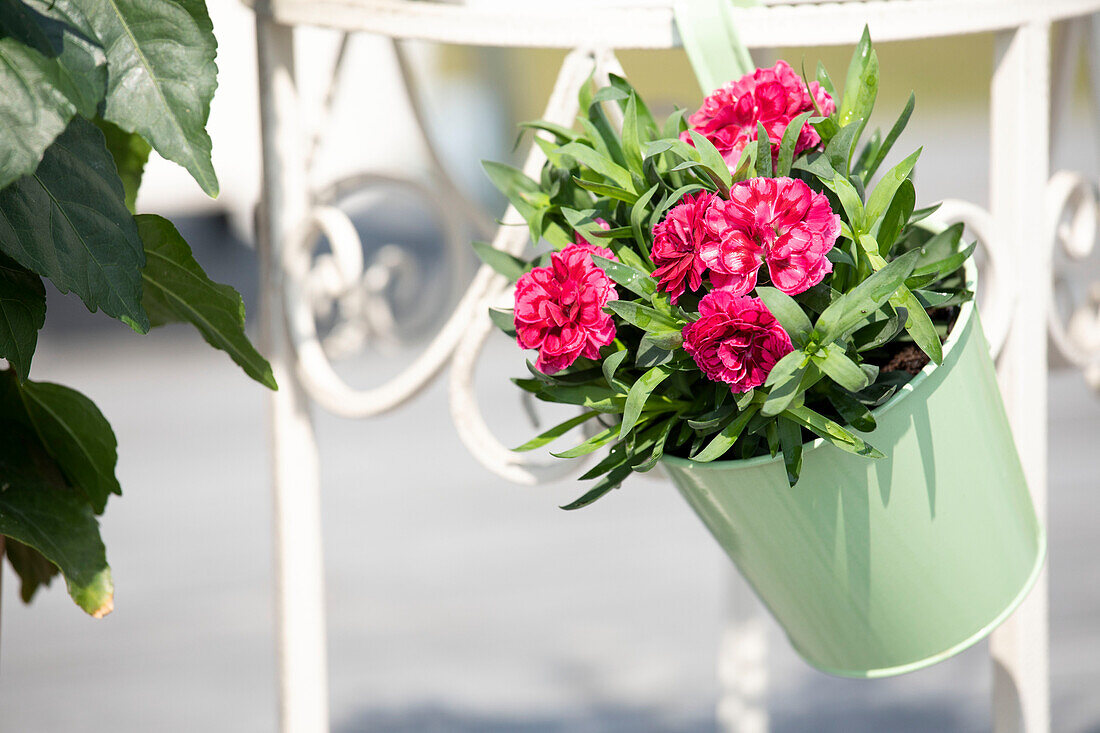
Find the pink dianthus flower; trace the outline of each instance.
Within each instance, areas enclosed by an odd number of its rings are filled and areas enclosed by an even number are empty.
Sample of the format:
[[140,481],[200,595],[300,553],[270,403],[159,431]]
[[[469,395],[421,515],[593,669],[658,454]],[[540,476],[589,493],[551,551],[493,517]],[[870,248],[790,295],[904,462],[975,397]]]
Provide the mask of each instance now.
[[684,349],[691,355],[702,372],[713,381],[728,383],[733,393],[742,393],[763,384],[774,365],[784,356],[794,350],[790,338],[761,300],[744,296],[736,296],[728,291],[718,290],[707,294],[700,302],[700,319],[683,327]]
[[[736,166],[745,147],[757,139],[757,123],[764,124],[775,157],[787,126],[799,114],[814,109],[811,93],[823,115],[827,116],[837,109],[834,100],[816,81],[809,82],[809,92],[803,80],[785,61],[780,60],[771,68],[760,68],[736,81],[731,81],[708,96],[698,110],[688,118],[689,127],[707,138],[720,152],[730,167]],[[821,140],[813,125],[805,123],[795,146],[795,154],[818,146]],[[692,143],[686,131],[680,136],[685,142]]]
[[699,254],[703,247],[713,243],[714,236],[706,224],[706,212],[718,198],[710,192],[701,192],[684,196],[653,229],[653,245],[651,251],[651,258],[656,267],[653,277],[659,280],[658,287],[671,295],[672,302],[676,303],[685,290],[697,291],[701,286],[706,266]]
[[602,269],[593,263],[592,254],[614,260],[611,250],[587,243],[570,245],[559,252],[552,253],[550,266],[536,268],[523,275],[516,283],[514,321],[520,348],[538,349],[537,368],[544,373],[552,374],[567,368],[581,356],[592,359],[599,358],[599,347],[612,343],[616,330],[611,315],[603,311],[605,304],[618,298],[613,282]]
[[826,197],[813,191],[802,181],[789,178],[755,178],[733,185],[729,200],[716,202],[707,212],[707,224],[713,235],[699,253],[710,272],[714,287],[728,289],[735,295],[745,295],[755,287],[760,266],[766,262],[773,286],[790,295],[798,294],[821,282],[833,267],[826,255],[833,247],[840,231],[840,218],[832,210]]

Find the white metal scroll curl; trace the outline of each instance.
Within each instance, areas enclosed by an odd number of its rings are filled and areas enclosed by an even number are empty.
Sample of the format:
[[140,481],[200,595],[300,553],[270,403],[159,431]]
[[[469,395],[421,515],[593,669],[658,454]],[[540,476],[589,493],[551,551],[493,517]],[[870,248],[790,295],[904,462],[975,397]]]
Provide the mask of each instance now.
[[[284,277],[283,290],[290,344],[295,355],[297,374],[309,396],[326,410],[343,417],[364,418],[379,415],[396,408],[415,396],[441,372],[459,343],[478,317],[486,318],[486,297],[493,294],[494,283],[499,277],[488,266],[481,267],[449,318],[428,346],[409,367],[384,385],[364,390],[351,387],[334,370],[317,331],[314,307],[319,295],[342,292],[354,284],[362,268],[361,245],[354,229],[341,211],[323,203],[311,210],[306,221],[287,244],[283,259]],[[592,51],[578,49],[566,57],[543,118],[565,125],[571,124],[577,111],[577,93],[588,77],[596,56]],[[528,241],[525,224],[514,207],[509,206],[493,241],[493,247],[515,254],[521,253]],[[327,234],[334,253],[331,259],[320,258],[322,273],[311,276],[312,252],[320,232]],[[523,170],[530,176],[537,176],[545,158],[540,148],[532,146]],[[474,454],[489,461],[490,469],[500,467],[488,456]],[[351,251],[359,249],[359,260]]]
[[[1058,251],[1070,265],[1086,260],[1094,253],[1100,214],[1096,185],[1077,173],[1059,171],[1052,176],[1046,191],[1045,211],[1048,218],[1046,224],[1049,241],[1043,243],[1055,258],[1054,280],[1048,318],[1051,341],[1068,361],[1082,369],[1089,384],[1100,391],[1100,283],[1088,283],[1083,293],[1074,293],[1081,288],[1075,285],[1058,266]],[[1064,317],[1062,303],[1069,303],[1068,317]]]
[[977,295],[984,331],[994,358],[1000,355],[1011,327],[1012,317],[1017,297],[1013,287],[1016,280],[1016,264],[1010,254],[1000,251],[993,239],[993,226],[991,214],[987,210],[968,201],[949,199],[943,202],[932,218],[934,222],[946,226],[961,222],[980,245],[985,261],[979,263],[981,278]]

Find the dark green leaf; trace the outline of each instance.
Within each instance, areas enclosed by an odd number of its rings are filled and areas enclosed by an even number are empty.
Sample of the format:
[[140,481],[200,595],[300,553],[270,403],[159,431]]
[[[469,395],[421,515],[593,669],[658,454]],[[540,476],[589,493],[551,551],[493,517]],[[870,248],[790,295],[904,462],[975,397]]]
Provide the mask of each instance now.
[[632,191],[598,182],[585,180],[578,177],[573,177],[573,180],[581,187],[594,193],[624,202],[632,206],[638,199],[638,195]]
[[139,133],[162,156],[186,168],[209,196],[217,196],[218,183],[211,161],[211,141],[205,129],[211,102],[217,83],[215,58],[217,45],[204,0],[175,0],[171,2],[150,2],[146,0],[49,0],[72,23],[107,51],[108,82],[104,118],[126,131]]
[[958,270],[970,257],[976,249],[976,242],[969,245],[963,250],[941,260],[918,266],[913,272],[911,276],[935,275],[934,282]]
[[244,333],[245,313],[241,296],[232,287],[211,281],[195,260],[188,245],[169,221],[158,216],[144,214],[134,217],[145,248],[147,263],[142,273],[145,286],[143,304],[154,326],[172,322],[191,322],[210,345],[227,353],[251,378],[272,389],[277,389],[271,366],[253,346]]
[[44,324],[46,309],[45,291],[41,278],[28,271],[6,257],[0,254],[0,357],[8,360],[21,379],[29,374],[32,357],[36,347],[38,332]]
[[826,391],[827,398],[843,419],[854,428],[863,432],[870,432],[876,429],[876,420],[868,408],[858,400],[842,391],[830,386]]
[[837,174],[846,176],[848,173],[855,143],[862,128],[862,124],[859,120],[843,126],[826,146],[823,157]]
[[104,134],[107,148],[114,160],[125,191],[125,200],[127,208],[132,212],[136,212],[136,199],[142,178],[144,169],[152,147],[138,134],[125,132],[114,124],[96,118],[95,123]]
[[27,22],[26,32],[39,38],[38,49],[30,47],[17,37],[0,37],[0,188],[35,171],[48,147],[66,128],[75,115],[93,116],[106,90],[107,78],[104,53],[91,42],[67,29],[58,21],[39,15],[19,2],[5,0],[0,4],[10,13],[22,14]]
[[689,132],[695,148],[698,152],[700,161],[724,186],[727,191],[732,182],[732,178],[726,161],[710,140],[691,129]]
[[0,250],[23,266],[50,279],[63,292],[74,291],[93,312],[100,308],[108,315],[119,318],[141,334],[147,331],[150,324],[141,305],[142,289],[141,270],[146,262],[136,225],[125,204],[123,187],[99,130],[91,123],[77,116],[50,147],[38,169],[0,191]]
[[845,177],[839,175],[834,178],[831,187],[838,197],[854,233],[859,231],[864,227],[865,219],[864,208],[859,193]]
[[48,560],[38,551],[7,536],[4,540],[4,553],[13,569],[20,579],[20,597],[24,603],[30,603],[39,587],[48,586],[52,580],[59,572],[56,566]]
[[52,456],[71,484],[82,491],[87,497],[96,513],[102,513],[110,494],[122,494],[115,472],[117,457],[117,442],[109,423],[91,400],[72,389],[56,384],[25,380],[18,389],[26,415],[48,453]]
[[60,569],[65,578],[71,598],[85,611],[98,619],[113,610],[113,585],[96,519],[91,508],[82,495],[67,485],[61,472],[40,446],[36,437],[17,423],[0,423],[0,475],[0,533],[37,550]]
[[674,358],[674,352],[682,343],[682,334],[676,330],[666,332],[646,332],[639,341],[635,365],[640,368],[647,368],[671,362]]

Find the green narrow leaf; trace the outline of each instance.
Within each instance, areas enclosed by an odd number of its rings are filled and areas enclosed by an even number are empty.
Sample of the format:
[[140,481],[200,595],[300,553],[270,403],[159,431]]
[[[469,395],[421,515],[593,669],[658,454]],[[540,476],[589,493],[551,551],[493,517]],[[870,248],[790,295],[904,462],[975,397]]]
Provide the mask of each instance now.
[[802,347],[808,339],[812,330],[812,324],[800,305],[792,297],[773,287],[760,286],[755,289],[757,294],[771,313],[779,322],[782,327],[795,342],[796,346]]
[[156,215],[141,214],[135,217],[147,259],[142,275],[145,285],[143,303],[153,326],[173,322],[191,322],[210,345],[227,353],[250,377],[271,389],[277,389],[271,366],[249,341],[244,331],[245,319],[244,306],[240,295],[232,287],[212,282],[194,259],[189,246],[169,221]]
[[778,440],[783,454],[788,483],[792,488],[798,482],[802,468],[803,456],[803,445],[800,425],[796,422],[780,417],[777,421]]
[[71,484],[86,494],[96,514],[102,513],[110,494],[122,495],[115,473],[117,458],[117,441],[109,423],[92,401],[78,392],[62,385],[26,380],[17,387],[26,415],[46,450],[54,459]]
[[724,186],[727,191],[732,183],[732,178],[726,161],[711,141],[694,130],[690,130],[689,133],[695,148],[699,154],[699,160]]
[[870,458],[883,458],[885,455],[837,423],[803,406],[786,410],[783,415],[813,432],[839,448],[848,452]]
[[833,180],[831,187],[837,195],[852,228],[854,233],[861,231],[865,225],[866,217],[863,205],[858,192],[845,177],[838,175]]
[[923,148],[917,150],[885,174],[868,198],[865,212],[867,224],[873,224],[884,214],[902,183],[910,174]]
[[797,395],[799,386],[806,371],[804,363],[806,356],[801,350],[795,350],[785,356],[774,365],[768,375],[765,384],[769,389],[768,396],[761,410],[762,414],[769,417],[780,413],[789,406]]
[[864,179],[869,180],[875,174],[896,141],[908,123],[915,106],[915,95],[911,92],[905,107],[876,153],[874,157],[869,163],[864,172]]
[[879,222],[875,236],[879,246],[879,256],[886,257],[909,220],[915,205],[915,190],[911,180],[907,179],[902,182],[884,216]]
[[805,112],[794,118],[788,125],[783,135],[779,150],[775,176],[780,177],[789,176],[797,142],[805,123],[813,113]]
[[877,425],[874,417],[868,408],[858,400],[840,390],[830,386],[826,391],[826,397],[844,420],[855,429],[864,432],[874,431]]
[[665,366],[655,366],[643,374],[631,387],[628,393],[620,426],[619,438],[624,439],[635,426],[647,401],[657,386],[671,374],[671,370]]
[[837,174],[847,176],[850,170],[850,163],[853,153],[854,147],[862,128],[860,122],[856,121],[845,125],[831,138],[824,151],[824,158]]
[[218,183],[211,160],[211,140],[205,129],[211,102],[217,84],[216,41],[204,0],[174,0],[170,2],[151,2],[145,0],[49,0],[65,18],[107,50],[108,82],[104,118],[126,131],[139,133],[162,156],[186,168],[209,196],[218,195]]
[[880,307],[901,287],[915,265],[918,251],[911,251],[889,263],[883,268],[873,274],[850,291],[834,301],[825,310],[818,319],[815,329],[825,344],[842,336],[855,328]]
[[100,308],[108,315],[121,319],[141,334],[147,331],[150,324],[141,304],[142,288],[141,270],[146,261],[134,221],[125,204],[123,187],[99,130],[91,123],[77,116],[47,151],[36,171],[0,190],[0,250],[26,268],[50,279],[62,292],[74,291],[92,312]]
[[908,314],[905,328],[916,343],[935,364],[941,364],[943,360],[942,344],[933,323],[924,308],[910,290],[903,285],[895,296],[890,299],[891,304],[899,308],[905,308]]
[[661,186],[659,184],[653,186],[644,193],[631,208],[630,220],[632,232],[640,252],[648,255],[649,248],[646,238],[649,229],[644,227],[644,222],[648,213],[649,202]]
[[598,255],[592,255],[594,263],[602,269],[617,284],[644,298],[649,299],[656,293],[656,281],[650,274],[616,261],[605,258]]
[[578,142],[572,142],[558,148],[557,152],[562,155],[567,155],[573,158],[583,165],[605,177],[615,183],[618,187],[629,190],[634,190],[633,180],[629,171],[619,165],[612,160],[600,154],[593,149]]
[[107,148],[114,160],[119,176],[123,183],[127,208],[132,212],[136,212],[136,199],[142,178],[144,169],[152,148],[139,134],[126,132],[115,125],[98,118],[93,121],[104,135]]
[[819,60],[816,70],[816,78],[819,83],[831,97],[836,98],[837,94],[834,84],[827,71],[823,63]]
[[876,99],[879,80],[879,65],[876,53],[872,45],[868,28],[865,26],[862,36],[854,51],[847,74],[843,96],[839,111],[839,124],[843,127],[858,120],[862,121],[859,128],[861,132],[869,118]]
[[976,249],[978,243],[974,242],[961,251],[953,254],[938,261],[920,265],[912,272],[911,277],[918,277],[926,275],[935,275],[933,282],[955,272],[969,259]]
[[497,272],[505,277],[511,282],[516,282],[529,268],[528,263],[521,259],[501,250],[496,249],[490,244],[484,242],[474,241],[472,245],[478,257]]
[[572,178],[577,185],[600,196],[604,196],[624,202],[632,206],[638,199],[638,195],[625,189],[593,181],[585,180],[575,176]]
[[684,324],[678,322],[673,318],[653,309],[633,301],[614,300],[607,303],[605,309],[610,311],[632,324],[645,331],[681,331]]
[[759,409],[759,405],[751,405],[746,409],[742,411],[708,443],[706,447],[692,458],[698,462],[711,462],[722,456],[734,445],[749,422]]
[[514,319],[514,311],[510,309],[507,310],[491,307],[487,310],[491,320],[496,327],[510,337],[515,338],[516,334]]
[[523,444],[513,449],[516,452],[527,452],[547,445],[600,413],[596,412],[586,412],[565,421],[547,430]]
[[757,151],[755,163],[758,177],[773,177],[771,146],[770,139],[767,132],[762,123],[757,122]]
[[638,104],[637,95],[631,92],[627,100],[624,112],[622,131],[622,142],[624,155],[628,168],[638,176],[644,178],[643,162],[640,139],[638,115]]
[[557,453],[550,453],[559,458],[573,458],[589,454],[603,446],[617,439],[619,431],[617,425],[606,429],[587,439],[578,445],[570,449]]
[[36,347],[38,332],[44,324],[46,309],[45,291],[41,278],[23,268],[5,256],[0,255],[0,356],[10,363],[22,380],[29,374],[32,358]]
[[[7,34],[0,33],[0,188],[35,171],[48,147],[66,128],[76,114],[92,117],[106,90],[107,80],[106,60],[102,50],[61,23],[38,13],[18,1],[4,0],[0,5],[5,9]],[[20,25],[13,34],[12,24]]]
[[590,490],[576,500],[559,508],[570,511],[582,508],[601,498],[612,490],[619,487],[623,481],[633,472],[633,468],[628,464],[619,466],[608,473],[606,477],[599,482]]
[[1,422],[0,427],[0,474],[3,478],[0,493],[0,533],[36,550],[58,567],[64,576],[71,597],[84,611],[99,619],[113,609],[113,584],[97,522],[91,507],[81,494],[65,484],[62,474],[31,433],[16,422]]
[[613,390],[618,390],[618,386],[616,383],[615,375],[624,360],[629,354],[629,350],[623,349],[610,355],[604,359],[601,368],[606,382],[609,388]]
[[859,366],[847,356],[842,348],[835,344],[826,345],[824,356],[815,355],[813,361],[825,374],[842,387],[852,392],[858,392],[868,386],[869,382],[868,377]]

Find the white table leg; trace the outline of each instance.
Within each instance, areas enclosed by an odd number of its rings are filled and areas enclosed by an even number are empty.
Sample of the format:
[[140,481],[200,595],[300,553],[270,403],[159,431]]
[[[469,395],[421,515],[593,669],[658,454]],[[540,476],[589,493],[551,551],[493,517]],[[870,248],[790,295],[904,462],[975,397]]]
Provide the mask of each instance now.
[[[262,302],[265,344],[280,389],[271,396],[278,658],[280,697],[280,728],[283,733],[320,733],[328,731],[328,705],[319,465],[309,400],[295,374],[295,363],[288,344],[281,286],[288,266],[284,254],[289,237],[298,236],[309,205],[304,154],[306,140],[298,125],[300,110],[294,74],[293,29],[274,23],[257,12],[257,36],[263,158],[263,202],[259,227],[262,262]],[[300,274],[305,274],[309,262],[303,262]]]
[[[997,35],[994,76],[992,81],[990,206],[994,230],[993,246],[1000,247],[1018,263],[1018,299],[1012,324],[1000,361],[999,374],[1009,416],[1040,522],[1047,524],[1047,313],[1051,284],[1051,252],[1045,249],[1043,199],[1049,172],[1049,136],[1050,28],[1046,22],[1036,22]],[[993,667],[993,716],[995,733],[1050,733],[1048,583],[1045,571],[1020,609],[990,638]]]
[[729,569],[727,615],[720,643],[718,663],[718,678],[720,687],[717,714],[719,729],[725,733],[767,733],[769,725],[766,697],[768,677],[767,660],[767,622],[764,609],[745,580],[735,570]]

